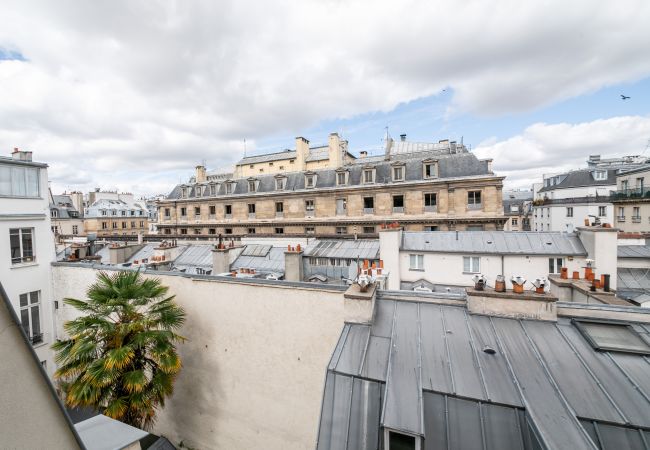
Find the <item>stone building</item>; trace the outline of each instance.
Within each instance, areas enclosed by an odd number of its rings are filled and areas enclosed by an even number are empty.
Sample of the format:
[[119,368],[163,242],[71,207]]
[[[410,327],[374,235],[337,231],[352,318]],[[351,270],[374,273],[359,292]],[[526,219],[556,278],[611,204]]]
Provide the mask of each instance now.
[[84,235],[83,216],[75,206],[73,199],[74,194],[53,195],[50,190],[50,213],[53,233],[57,238],[61,236],[71,236]]
[[501,229],[506,221],[502,204],[502,177],[496,176],[491,170],[491,160],[480,160],[463,146],[454,142],[420,143],[406,141],[405,135],[398,141],[387,138],[384,155],[370,157],[363,150],[358,158],[347,151],[347,143],[331,133],[328,147],[309,147],[309,142],[301,137],[296,138],[296,150],[244,158],[236,166],[233,174],[209,174],[203,166],[196,167],[196,175],[187,183],[176,186],[165,200],[159,202],[159,233],[166,235],[249,235],[253,234],[328,235],[374,235],[381,224],[397,221],[408,230],[488,230]]
[[[94,192],[89,194],[90,204],[84,211],[84,226],[86,233],[96,233],[98,237],[121,236],[133,236],[146,233],[148,229],[148,209],[143,201],[135,201],[132,194],[123,194]],[[106,194],[114,194],[113,196]]]
[[616,191],[612,193],[612,203],[614,204],[616,227],[625,232],[642,233],[650,233],[650,190],[645,182],[646,177],[650,182],[650,164],[631,170],[619,173],[616,178]]

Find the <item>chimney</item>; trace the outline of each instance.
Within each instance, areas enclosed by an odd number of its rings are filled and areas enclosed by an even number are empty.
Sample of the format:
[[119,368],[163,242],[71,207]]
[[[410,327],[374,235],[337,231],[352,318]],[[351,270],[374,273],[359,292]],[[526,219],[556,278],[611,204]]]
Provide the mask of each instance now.
[[401,142],[405,142],[406,140],[407,135],[405,134],[400,134],[400,140]]
[[201,165],[197,165],[196,168],[196,182],[198,183],[207,181],[206,170],[205,166]]
[[22,161],[31,162],[32,160],[32,152],[30,151],[22,151],[18,149],[20,148],[14,148],[12,154],[12,159]]
[[301,171],[305,170],[305,162],[309,154],[309,142],[306,138],[302,137],[296,137],[296,164],[295,171]]
[[333,167],[339,167],[343,166],[344,160],[343,153],[343,149],[341,145],[341,141],[339,135],[336,133],[330,133],[328,140],[328,148],[329,160]]
[[228,272],[230,272],[230,251],[233,249],[224,245],[223,248],[214,248],[212,251],[212,275],[216,275]]
[[285,273],[284,278],[288,281],[303,281],[303,265],[302,258],[303,252],[299,245],[296,247],[288,246],[288,248],[285,252]]
[[366,158],[368,156],[368,152],[366,151],[360,151],[359,153],[359,157],[362,158]]

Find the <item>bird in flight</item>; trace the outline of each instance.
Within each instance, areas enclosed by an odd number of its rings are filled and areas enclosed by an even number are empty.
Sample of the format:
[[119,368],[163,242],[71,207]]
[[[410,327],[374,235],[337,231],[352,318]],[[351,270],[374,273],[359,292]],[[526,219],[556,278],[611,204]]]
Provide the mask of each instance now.
[[620,95],[622,100],[626,100],[631,98],[628,96],[626,96],[622,94]]

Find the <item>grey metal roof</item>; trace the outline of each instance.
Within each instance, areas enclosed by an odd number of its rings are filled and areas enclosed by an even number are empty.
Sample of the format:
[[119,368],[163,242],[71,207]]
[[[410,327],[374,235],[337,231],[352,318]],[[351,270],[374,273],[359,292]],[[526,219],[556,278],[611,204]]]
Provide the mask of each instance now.
[[[328,366],[319,432],[318,449],[378,449],[380,430],[384,427],[424,437],[424,449],[515,449],[550,448],[593,449],[592,431],[598,430],[600,448],[645,448],[641,447],[620,447],[624,441],[613,439],[620,433],[633,433],[633,439],[650,438],[650,364],[647,358],[632,354],[595,351],[569,319],[560,318],[557,323],[541,321],[500,318],[469,314],[462,302],[457,306],[392,300],[389,293],[379,294],[372,325],[346,324]],[[650,326],[631,323],[632,327],[648,340]],[[483,352],[487,348],[493,349],[496,353]],[[610,446],[610,438],[619,445]]]
[[138,441],[149,434],[142,430],[103,415],[98,415],[74,425],[88,450],[117,450],[122,449]]
[[617,169],[607,169],[607,178],[603,180],[598,180],[594,178],[592,174],[596,169],[590,169],[586,170],[576,170],[560,175],[564,177],[560,183],[554,185],[542,187],[538,192],[544,192],[559,189],[589,186],[595,186],[616,185],[616,175],[618,171]]
[[296,158],[296,151],[287,149],[280,152],[277,152],[259,155],[248,156],[241,159],[237,164],[240,165],[252,164],[264,162],[269,162],[288,159]]
[[243,268],[254,268],[257,272],[264,273],[269,273],[284,274],[285,258],[284,254],[286,247],[270,247],[265,245],[249,244],[235,260],[231,265],[232,270]]
[[[372,164],[376,171],[376,176],[374,185],[399,184],[404,182],[392,182],[391,165],[397,161],[403,162],[405,166],[405,182],[422,181],[423,177],[422,163],[425,159],[434,158],[438,160],[439,172],[440,179],[487,175],[494,175],[488,169],[488,162],[480,161],[473,153],[439,154],[435,152],[425,152],[416,154],[400,154],[393,156],[391,160],[382,160]],[[230,180],[235,186],[233,194],[226,194],[226,182],[218,183],[217,197],[236,197],[240,195],[256,195],[248,192],[248,177]],[[172,190],[166,199],[181,199],[181,190],[184,186],[188,191],[187,198],[197,198],[195,189],[200,188],[202,193],[201,198],[210,198],[209,192],[206,188],[208,183],[201,184],[179,184]],[[368,163],[367,159],[360,159],[351,164],[343,167],[349,171],[348,186],[362,186],[362,176],[364,168]],[[287,179],[284,191],[313,191],[305,188],[305,172],[288,172],[283,174]],[[336,169],[323,169],[314,171],[317,175],[315,188],[336,188]],[[255,177],[259,182],[257,193],[262,194],[276,191],[276,174],[261,174]]]
[[204,244],[202,245],[187,245],[186,247],[173,262],[173,269],[182,270],[189,274],[195,274],[198,267],[204,270],[212,270],[213,265],[212,256],[212,252],[213,246],[208,244]]
[[617,289],[641,289],[650,290],[650,269],[640,268],[617,268]]
[[451,253],[500,254],[551,255],[585,256],[587,252],[576,234],[559,232],[520,232],[498,231],[462,231],[454,232],[435,231],[431,232],[403,232],[401,249],[406,251]]
[[308,156],[304,159],[308,162],[325,160],[329,160],[329,147],[327,146],[318,147],[310,148]]
[[379,240],[333,240],[316,240],[309,244],[305,250],[304,255],[310,257],[336,258],[347,259],[353,259],[357,258],[364,259],[379,259]]
[[143,248],[138,251],[129,258],[127,259],[126,263],[132,263],[137,260],[140,261],[151,258],[154,254],[156,248],[160,246],[160,243],[147,243]]
[[618,258],[650,258],[650,245],[629,245],[625,246],[618,246],[617,254]]

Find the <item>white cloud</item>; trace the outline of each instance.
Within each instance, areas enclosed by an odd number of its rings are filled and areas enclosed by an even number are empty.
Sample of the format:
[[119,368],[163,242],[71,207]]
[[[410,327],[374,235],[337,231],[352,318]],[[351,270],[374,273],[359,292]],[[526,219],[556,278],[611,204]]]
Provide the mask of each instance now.
[[184,175],[199,161],[206,159],[209,166],[227,166],[241,154],[243,136],[252,150],[255,140],[270,134],[291,133],[325,119],[353,116],[368,111],[389,111],[400,103],[435,94],[447,86],[453,90],[452,110],[482,115],[528,110],[610,85],[650,76],[650,29],[644,19],[650,16],[650,2],[630,0],[594,5],[588,0],[517,3],[449,0],[432,2],[413,1],[329,0],[152,2],[144,0],[34,2],[19,0],[4,2],[0,16],[0,47],[20,51],[28,61],[0,61],[0,148],[25,147],[34,151],[37,158],[50,162],[57,186],[64,186],[64,181],[92,179],[90,184],[74,183],[81,188],[110,181],[135,186],[133,179],[154,171]]
[[[479,145],[474,152],[479,158],[494,158],[494,169],[498,174],[506,176],[506,186],[514,188],[531,187],[532,183],[541,182],[542,174],[566,171],[586,166],[586,161],[590,155],[601,155],[607,157],[644,154],[650,138],[650,116],[623,116],[576,124],[562,123],[555,124],[537,123],[528,127],[520,134],[503,141],[496,142],[490,139]],[[650,157],[650,152],[646,151],[645,155]]]

